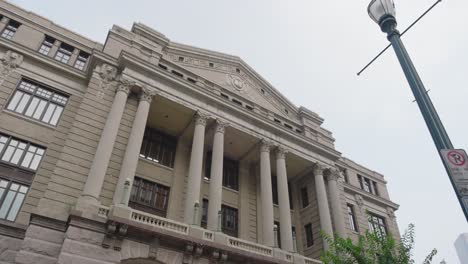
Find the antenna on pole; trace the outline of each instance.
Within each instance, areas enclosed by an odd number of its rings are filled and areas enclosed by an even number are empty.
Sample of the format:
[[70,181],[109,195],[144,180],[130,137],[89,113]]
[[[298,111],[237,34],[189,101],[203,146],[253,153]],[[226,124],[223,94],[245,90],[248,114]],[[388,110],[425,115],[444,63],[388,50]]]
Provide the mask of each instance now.
[[[420,16],[407,28],[402,32],[400,36],[402,36],[418,22],[429,12],[443,0],[438,0],[429,8]],[[392,45],[390,44],[389,44],[376,56],[363,68],[357,73],[358,77],[363,72],[375,61]]]

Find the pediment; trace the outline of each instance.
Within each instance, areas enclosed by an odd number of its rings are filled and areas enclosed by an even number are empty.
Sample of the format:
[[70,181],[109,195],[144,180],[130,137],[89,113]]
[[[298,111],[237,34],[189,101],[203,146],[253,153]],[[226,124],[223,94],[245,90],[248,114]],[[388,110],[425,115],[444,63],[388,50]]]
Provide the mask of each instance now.
[[186,54],[182,55],[169,53],[168,57],[171,61],[188,70],[218,85],[242,98],[259,106],[275,114],[291,120],[297,121],[296,111],[298,110],[284,97],[275,90],[256,80],[255,75],[251,73],[247,67],[243,67],[241,60],[236,67],[235,62],[225,62],[215,61],[198,56],[190,56]]

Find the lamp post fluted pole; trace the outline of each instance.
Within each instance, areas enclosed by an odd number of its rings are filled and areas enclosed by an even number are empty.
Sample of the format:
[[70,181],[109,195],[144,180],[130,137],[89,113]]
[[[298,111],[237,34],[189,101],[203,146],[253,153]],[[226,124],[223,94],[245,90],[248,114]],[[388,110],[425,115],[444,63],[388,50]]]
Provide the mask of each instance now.
[[[380,27],[383,32],[387,33],[387,37],[391,44],[395,52],[404,73],[413,93],[420,110],[432,137],[435,145],[442,160],[448,175],[450,175],[450,170],[442,157],[441,150],[454,149],[450,139],[426,90],[412,62],[400,37],[400,32],[396,29],[397,23],[393,14],[386,14],[379,19],[378,22]],[[449,178],[451,183],[455,191],[466,218],[468,222],[468,213],[461,198],[461,195],[454,182],[451,176]],[[383,2],[389,2],[389,0],[376,0]]]

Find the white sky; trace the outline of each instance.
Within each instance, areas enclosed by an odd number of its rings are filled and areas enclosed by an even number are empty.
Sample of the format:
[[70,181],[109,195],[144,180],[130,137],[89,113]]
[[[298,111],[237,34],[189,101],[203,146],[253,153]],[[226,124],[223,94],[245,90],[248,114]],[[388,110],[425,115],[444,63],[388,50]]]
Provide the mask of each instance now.
[[[468,226],[418,108],[392,50],[386,53],[359,78],[355,73],[387,44],[385,36],[369,18],[366,11],[368,1],[257,0],[253,1],[201,0],[196,1],[180,0],[163,1],[159,0],[105,1],[13,0],[12,2],[48,18],[59,24],[102,43],[113,23],[130,29],[133,22],[141,22],[161,32],[173,41],[240,56],[251,66],[294,103],[309,108],[325,118],[324,127],[332,131],[336,139],[336,148],[349,158],[385,175],[392,200],[401,205],[397,215],[401,232],[410,223],[416,224],[416,242],[415,257],[419,264],[434,246],[440,251],[434,263],[439,263],[444,257],[448,264],[459,263],[453,244],[459,233],[468,232]],[[466,13],[468,9],[468,0],[450,0],[443,2],[404,36],[403,40],[443,121],[455,147],[468,149],[468,114],[466,101],[468,97],[468,41]],[[401,32],[436,0],[396,0],[397,16]]]

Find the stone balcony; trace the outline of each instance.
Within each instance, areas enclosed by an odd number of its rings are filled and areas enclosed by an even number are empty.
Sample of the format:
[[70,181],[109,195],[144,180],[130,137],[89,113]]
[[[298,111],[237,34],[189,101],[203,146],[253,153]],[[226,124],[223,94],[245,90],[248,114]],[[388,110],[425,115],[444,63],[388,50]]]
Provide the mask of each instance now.
[[278,248],[273,248],[230,236],[220,232],[215,232],[193,225],[189,225],[161,217],[136,210],[129,207],[117,205],[109,208],[103,206],[99,207],[98,216],[110,223],[115,223],[119,225],[125,225],[129,232],[141,232],[147,234],[153,234],[167,241],[177,241],[178,246],[185,245],[182,250],[193,252],[194,255],[201,255],[207,252],[214,254],[218,254],[220,259],[238,260],[244,260],[248,259],[251,263],[286,263],[313,264],[322,263],[314,259],[307,258],[297,253],[293,253],[287,252]]

